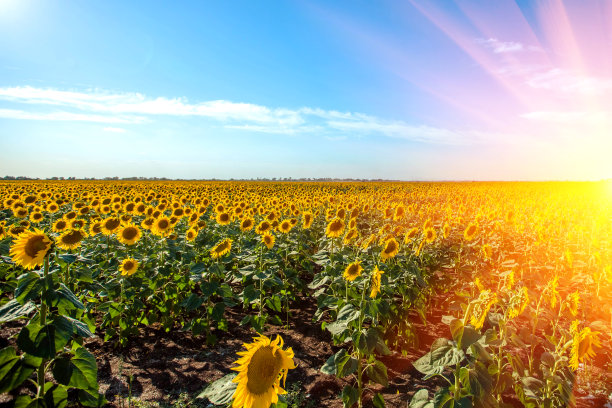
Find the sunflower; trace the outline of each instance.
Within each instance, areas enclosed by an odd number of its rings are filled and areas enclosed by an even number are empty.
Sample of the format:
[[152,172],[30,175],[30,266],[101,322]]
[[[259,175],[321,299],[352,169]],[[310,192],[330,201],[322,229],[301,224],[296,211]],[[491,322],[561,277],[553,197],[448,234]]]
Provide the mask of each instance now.
[[220,225],[226,225],[230,224],[231,220],[231,217],[229,213],[225,212],[221,212],[216,215],[216,222]]
[[286,234],[290,232],[293,226],[290,220],[283,220],[278,226],[277,228],[281,233],[285,233]]
[[397,221],[403,218],[405,214],[406,210],[404,206],[402,205],[398,205],[400,206],[396,207],[395,212],[393,218],[396,222]]
[[4,224],[2,223],[0,223],[0,240],[6,237],[7,235],[7,231]]
[[245,218],[241,221],[240,225],[240,229],[244,232],[249,231],[253,228],[254,224],[254,220],[251,218]]
[[265,232],[262,236],[262,241],[267,248],[271,250],[274,245],[275,241],[275,236],[269,233],[270,232]]
[[134,274],[137,270],[139,266],[139,262],[137,260],[130,258],[123,260],[119,268],[120,271],[122,276],[130,276]]
[[407,231],[404,237],[404,243],[406,244],[412,240],[413,238],[417,236],[419,230],[418,227],[414,227]]
[[434,229],[430,227],[424,230],[425,241],[428,243],[432,243],[435,240],[437,235]]
[[162,237],[170,234],[172,229],[172,224],[169,218],[165,216],[161,216],[159,219],[155,219],[151,227],[151,231],[156,235]]
[[28,216],[28,211],[26,208],[20,207],[16,207],[18,208],[13,209],[13,215],[17,218],[24,218]]
[[375,242],[377,236],[375,235],[377,234],[371,234],[371,235],[363,240],[360,245],[361,245],[361,249],[365,251]]
[[241,357],[235,363],[239,366],[231,369],[239,373],[232,381],[238,384],[233,396],[232,408],[267,408],[272,404],[278,402],[278,394],[283,394],[287,392],[279,386],[282,377],[284,387],[288,370],[296,367],[293,360],[294,352],[290,347],[285,350],[281,349],[284,344],[282,339],[279,335],[272,341],[267,337],[262,335],[253,339],[253,343],[244,344],[246,351],[236,353]]
[[260,224],[255,228],[255,232],[260,235],[264,233],[272,228],[272,226],[269,222],[264,220],[265,221],[260,222]]
[[512,297],[509,312],[509,316],[511,319],[516,317],[521,314],[529,303],[529,297],[527,287],[523,286],[517,293],[517,294]]
[[13,260],[16,264],[20,265],[26,269],[32,269],[42,264],[47,253],[53,244],[51,240],[43,231],[36,229],[33,231],[24,231],[18,236],[10,250],[10,254]]
[[197,229],[192,227],[193,228],[188,229],[185,234],[185,239],[188,241],[194,241],[196,238],[198,234],[198,230]]
[[142,223],[140,224],[142,228],[147,230],[151,230],[153,225],[155,222],[155,218],[151,217],[149,217],[140,222]]
[[330,221],[326,228],[326,233],[327,237],[331,238],[335,238],[341,236],[344,230],[345,225],[343,220],[337,217]]
[[19,225],[11,225],[8,229],[7,231],[8,235],[14,238],[17,238],[23,233],[27,230],[27,227]]
[[108,236],[111,235],[119,229],[121,225],[121,221],[118,218],[114,217],[110,217],[105,219],[104,219],[101,224],[101,233]]
[[577,327],[573,338],[570,360],[570,366],[573,370],[577,370],[579,366],[579,362],[589,359],[595,356],[595,351],[593,350],[593,346],[597,347],[601,347],[601,344],[599,340],[599,332],[593,331],[588,327],[583,328],[582,330],[578,332]]
[[211,258],[214,259],[220,258],[230,252],[232,243],[232,241],[230,238],[226,238],[213,247],[210,251]]
[[359,275],[360,277],[362,270],[363,272],[363,268],[360,264],[360,261],[356,261],[348,265],[345,270],[343,274],[343,277],[348,281],[354,281]]
[[486,317],[490,309],[497,301],[497,294],[492,292],[489,290],[485,290],[480,292],[479,299],[476,299],[470,320],[470,322],[476,330],[480,330],[484,323]]
[[100,233],[101,233],[102,222],[101,221],[97,221],[93,223],[92,223],[89,228],[89,232],[90,236],[94,236]]
[[569,295],[569,297],[567,301],[567,305],[568,309],[572,315],[572,316],[577,317],[580,300],[580,296],[578,291],[575,291]]
[[119,229],[117,236],[117,238],[122,244],[127,245],[133,245],[140,240],[142,234],[139,228],[135,224],[128,223]]
[[357,229],[353,228],[354,229],[349,229],[349,230],[345,235],[343,239],[343,243],[344,245],[348,245],[359,236],[359,233]]
[[66,220],[62,219],[58,219],[53,225],[52,230],[53,232],[57,232],[58,233],[64,231],[68,226],[68,224]]
[[87,235],[83,231],[76,229],[72,230],[69,230],[60,235],[57,239],[56,243],[59,248],[66,250],[70,250],[78,248],[80,246],[81,242]]
[[478,232],[478,227],[475,223],[470,223],[464,232],[464,239],[467,241],[472,241],[476,236]]
[[371,291],[370,296],[371,298],[375,298],[380,291],[381,287],[381,276],[384,272],[380,270],[379,270],[377,266],[375,266],[375,267],[372,274],[371,285]]
[[443,229],[443,236],[446,240],[450,234],[451,228],[448,222],[444,224]]
[[37,223],[41,222],[44,218],[43,214],[41,212],[37,211],[36,211],[32,213],[31,213],[29,218],[31,222],[36,223]]
[[313,214],[309,212],[304,212],[303,215],[303,228],[305,229],[309,229],[311,226],[313,222]]
[[383,261],[392,258],[396,256],[399,250],[399,244],[395,238],[390,238],[385,241],[383,249],[380,254],[381,257]]
[[46,211],[50,213],[56,213],[59,209],[58,203],[52,202],[46,206]]
[[485,260],[487,260],[491,259],[492,255],[492,248],[490,244],[484,244],[482,247],[482,253]]

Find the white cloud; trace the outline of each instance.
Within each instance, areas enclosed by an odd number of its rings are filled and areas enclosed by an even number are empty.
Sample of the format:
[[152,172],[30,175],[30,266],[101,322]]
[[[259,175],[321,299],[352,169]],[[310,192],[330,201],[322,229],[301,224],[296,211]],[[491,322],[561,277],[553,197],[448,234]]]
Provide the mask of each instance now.
[[11,109],[0,109],[0,117],[10,119],[29,120],[52,121],[79,121],[105,123],[141,123],[145,121],[144,118],[132,116],[111,116],[92,114],[85,114],[69,112],[29,112],[21,110]]
[[569,93],[588,94],[592,95],[601,94],[612,90],[612,78],[601,78],[590,76],[578,75],[563,69],[556,68],[534,75],[525,82],[529,85],[534,88],[544,89],[558,91],[565,93]]
[[[137,123],[149,120],[153,117],[174,116],[200,117],[225,122],[223,127],[254,132],[291,135],[301,133],[320,134],[325,137],[363,136],[370,135],[404,139],[425,143],[446,144],[462,144],[478,142],[484,136],[472,131],[462,132],[422,125],[412,125],[402,121],[390,121],[361,113],[326,110],[318,108],[304,107],[295,109],[273,108],[255,104],[217,100],[194,103],[188,102],[186,98],[151,98],[139,93],[113,93],[99,90],[79,91],[68,91],[53,89],[45,89],[26,86],[0,88],[0,99],[8,102],[48,107],[63,108],[64,112],[44,113],[10,109],[0,109],[0,117],[29,120],[69,120],[109,123]],[[123,133],[123,128],[105,127],[105,131]]]
[[493,50],[494,53],[506,53],[526,51],[541,51],[541,48],[534,46],[526,46],[520,42],[508,41],[501,41],[496,38],[490,38],[486,39],[480,38],[475,41],[485,47]]

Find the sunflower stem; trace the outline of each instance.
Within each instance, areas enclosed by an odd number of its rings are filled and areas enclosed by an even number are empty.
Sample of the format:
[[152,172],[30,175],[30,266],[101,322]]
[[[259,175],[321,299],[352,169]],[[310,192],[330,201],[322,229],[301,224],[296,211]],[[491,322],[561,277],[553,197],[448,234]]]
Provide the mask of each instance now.
[[[41,307],[40,314],[40,324],[42,328],[46,325],[47,309],[48,307],[46,302],[47,296],[46,297],[47,288],[47,279],[49,267],[49,255],[47,254],[44,261],[43,279],[42,284],[43,284],[42,297]],[[45,374],[47,360],[48,359],[44,358],[41,363],[38,369],[37,378],[38,381],[37,398],[41,398],[42,397],[41,393],[44,392]]]

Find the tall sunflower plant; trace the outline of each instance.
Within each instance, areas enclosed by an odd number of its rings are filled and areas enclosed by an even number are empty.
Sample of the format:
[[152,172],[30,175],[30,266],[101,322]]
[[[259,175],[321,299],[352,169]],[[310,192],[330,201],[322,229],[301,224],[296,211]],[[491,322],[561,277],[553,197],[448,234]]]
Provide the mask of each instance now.
[[[9,252],[15,267],[25,271],[19,276],[13,299],[0,307],[0,322],[4,323],[31,316],[18,335],[15,347],[10,346],[0,350],[0,393],[8,392],[17,388],[27,380],[35,386],[35,395],[22,395],[16,398],[16,406],[62,407],[66,405],[69,390],[76,389],[80,404],[87,406],[101,406],[107,402],[98,391],[96,358],[83,346],[83,338],[94,336],[88,326],[78,318],[86,307],[63,282],[61,271],[53,254],[54,241],[42,230],[25,230],[14,241]],[[51,373],[54,381],[46,381],[47,373]]]
[[[335,312],[335,321],[328,323],[323,321],[322,326],[332,334],[335,345],[343,344],[340,349],[328,359],[321,369],[323,373],[334,375],[340,378],[351,378],[353,383],[344,387],[341,395],[345,408],[355,405],[362,406],[364,393],[373,392],[373,402],[376,407],[384,406],[383,396],[367,387],[370,382],[388,386],[387,368],[383,362],[377,359],[377,355],[389,355],[390,351],[385,343],[383,330],[379,323],[379,314],[389,307],[380,294],[384,286],[384,272],[376,266],[368,267],[366,272],[359,259],[349,264],[344,270],[342,277],[346,284],[344,296],[338,296],[332,304],[333,295],[326,297],[325,303],[329,305],[329,310]],[[320,319],[325,313],[318,313]]]

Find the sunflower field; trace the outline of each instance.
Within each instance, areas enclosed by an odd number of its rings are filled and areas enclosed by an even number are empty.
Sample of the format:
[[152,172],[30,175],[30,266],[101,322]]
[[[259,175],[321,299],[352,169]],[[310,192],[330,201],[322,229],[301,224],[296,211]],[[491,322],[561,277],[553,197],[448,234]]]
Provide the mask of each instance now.
[[[0,402],[15,407],[126,406],[100,380],[102,372],[114,369],[102,363],[105,353],[127,356],[143,334],[155,330],[156,336],[189,336],[210,376],[189,372],[199,391],[192,402],[239,408],[338,406],[467,407],[538,407],[603,406],[612,395],[612,187],[606,182],[492,183],[309,183],[140,181],[0,181]],[[315,345],[310,351],[292,335],[306,329]],[[234,344],[225,364],[209,356],[227,354],[226,344]],[[332,396],[309,382],[329,382]],[[146,357],[166,364],[164,350]]]

